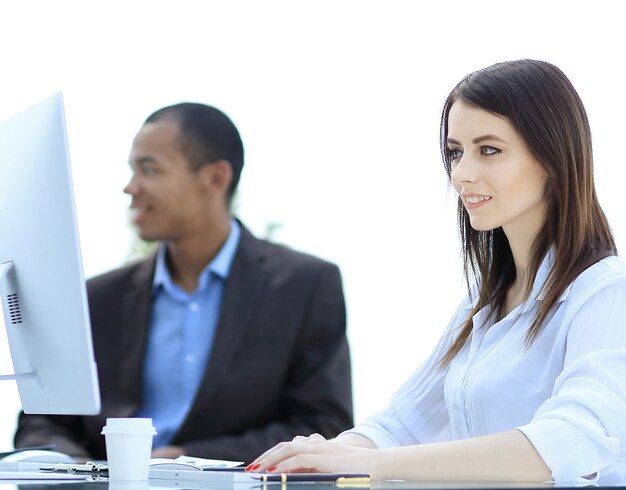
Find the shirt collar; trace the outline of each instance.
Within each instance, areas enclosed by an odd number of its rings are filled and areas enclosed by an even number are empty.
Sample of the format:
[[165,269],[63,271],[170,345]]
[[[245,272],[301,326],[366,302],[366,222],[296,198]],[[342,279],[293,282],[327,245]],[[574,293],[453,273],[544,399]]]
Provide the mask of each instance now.
[[[198,291],[207,288],[209,277],[211,273],[225,280],[228,278],[230,270],[238,245],[241,233],[240,225],[235,220],[231,220],[231,230],[226,240],[214,258],[203,270],[200,275],[198,281]],[[171,289],[174,285],[167,266],[166,257],[167,244],[164,241],[159,247],[157,254],[154,278],[153,279],[153,293],[161,286],[167,289]]]
[[[544,300],[545,296],[544,287],[549,273],[554,262],[554,250],[550,249],[542,261],[539,267],[528,299],[524,308],[525,309],[529,308],[534,302]],[[558,303],[564,301],[567,297],[572,286],[570,283],[564,290],[556,301]],[[466,305],[466,309],[471,309],[475,306],[478,295],[478,289],[475,289],[472,294],[473,301],[468,302]]]

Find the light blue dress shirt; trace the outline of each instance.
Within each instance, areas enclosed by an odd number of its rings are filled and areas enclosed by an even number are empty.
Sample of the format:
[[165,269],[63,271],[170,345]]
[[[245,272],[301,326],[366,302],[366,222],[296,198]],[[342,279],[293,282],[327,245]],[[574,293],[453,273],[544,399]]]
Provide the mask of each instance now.
[[151,417],[157,433],[153,441],[154,448],[169,444],[183,422],[192,404],[202,379],[212,348],[225,285],[240,238],[240,228],[236,221],[232,220],[230,234],[219,252],[200,274],[197,289],[190,294],[173,282],[166,263],[166,244],[162,244],[158,252],[153,285],[153,304],[144,365],[143,388],[143,404],[136,417]]

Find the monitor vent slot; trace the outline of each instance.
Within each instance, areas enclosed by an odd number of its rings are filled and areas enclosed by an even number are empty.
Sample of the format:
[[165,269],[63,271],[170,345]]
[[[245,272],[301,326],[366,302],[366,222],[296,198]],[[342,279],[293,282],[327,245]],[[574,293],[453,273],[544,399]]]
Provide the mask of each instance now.
[[22,324],[22,319],[17,293],[7,295],[7,299],[9,312],[10,320],[12,324]]

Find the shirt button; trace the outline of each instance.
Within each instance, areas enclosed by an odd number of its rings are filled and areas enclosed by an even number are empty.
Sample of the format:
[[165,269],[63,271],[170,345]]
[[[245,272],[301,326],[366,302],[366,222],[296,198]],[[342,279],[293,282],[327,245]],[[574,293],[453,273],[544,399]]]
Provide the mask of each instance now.
[[199,307],[197,303],[195,302],[193,302],[189,304],[189,307],[192,312],[197,312],[199,309]]

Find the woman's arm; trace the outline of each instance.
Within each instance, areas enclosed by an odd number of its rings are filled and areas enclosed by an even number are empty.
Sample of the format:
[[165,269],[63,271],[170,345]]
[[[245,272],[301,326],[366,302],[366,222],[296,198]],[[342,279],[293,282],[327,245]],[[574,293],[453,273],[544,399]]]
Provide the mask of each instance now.
[[359,434],[351,433],[346,433],[348,434],[339,435],[335,440],[343,444],[351,446],[364,448],[375,449],[376,447],[373,442],[369,439]]
[[320,437],[299,438],[289,443],[283,443],[254,461],[255,471],[290,472],[302,471],[335,472],[369,472],[375,480],[402,479],[408,480],[523,481],[546,481],[552,478],[550,471],[527,438],[518,430],[456,441],[380,449],[373,449],[370,441],[364,437],[353,434],[328,441]]
[[396,448],[384,450],[375,476],[381,479],[401,478],[409,480],[519,481],[544,481],[553,479],[550,471],[528,439],[520,431],[515,430],[506,432],[462,440]]

